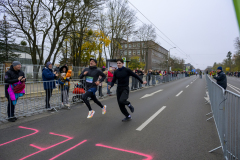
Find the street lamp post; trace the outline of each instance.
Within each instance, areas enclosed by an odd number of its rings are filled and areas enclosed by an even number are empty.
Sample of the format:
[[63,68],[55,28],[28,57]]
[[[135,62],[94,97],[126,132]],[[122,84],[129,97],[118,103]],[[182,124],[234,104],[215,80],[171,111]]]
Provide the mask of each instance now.
[[175,48],[177,47],[172,47],[174,48],[170,48],[168,54],[167,66],[167,70],[169,73],[169,67],[168,67],[170,55],[170,50]]

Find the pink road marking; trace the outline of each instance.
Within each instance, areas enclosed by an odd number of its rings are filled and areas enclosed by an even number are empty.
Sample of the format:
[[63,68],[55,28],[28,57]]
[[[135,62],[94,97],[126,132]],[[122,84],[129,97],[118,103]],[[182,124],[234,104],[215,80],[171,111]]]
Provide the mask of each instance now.
[[24,138],[31,136],[39,132],[39,130],[31,128],[23,127],[24,126],[19,126],[19,128],[21,128],[35,131],[36,132],[20,137],[7,142],[0,144],[0,146],[2,146],[10,143]]
[[151,160],[154,158],[151,156],[143,153],[127,150],[119,148],[117,148],[113,147],[100,144],[96,144],[96,146],[104,147],[107,148],[120,151],[131,153],[139,155],[146,157],[148,158],[144,159],[142,160]]
[[53,160],[64,154],[69,151],[84,143],[88,140],[85,140],[72,147],[61,153],[50,159],[48,160]]
[[66,138],[67,138],[67,139],[63,141],[50,146],[45,148],[40,147],[33,144],[31,144],[29,145],[35,148],[39,149],[39,151],[35,152],[20,159],[21,160],[23,160],[37,154],[41,152],[52,148],[56,146],[66,142],[74,138],[64,135],[56,134],[52,132],[51,132],[48,134],[59,136]]

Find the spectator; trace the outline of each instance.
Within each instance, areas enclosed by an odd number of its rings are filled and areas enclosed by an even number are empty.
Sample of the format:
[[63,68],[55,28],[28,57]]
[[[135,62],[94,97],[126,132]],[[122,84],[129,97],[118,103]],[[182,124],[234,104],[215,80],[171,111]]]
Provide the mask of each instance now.
[[150,82],[152,74],[152,70],[150,68],[149,71],[148,70],[146,81],[147,81],[147,85],[150,86]]
[[[142,81],[143,79],[144,73],[141,67],[139,71],[139,76]],[[139,87],[140,89],[143,88],[142,85],[142,83],[139,83]]]
[[[135,89],[136,91],[139,87],[139,80],[135,79],[135,87],[134,85]],[[139,68],[136,68],[135,73],[136,74],[139,76]]]
[[[68,67],[66,65],[66,64],[60,68],[60,75],[62,73],[66,73],[66,75],[68,71]],[[69,94],[70,83],[69,81],[69,85],[66,89],[68,96]],[[62,104],[64,102],[63,99],[63,95],[61,95]],[[68,79],[70,78],[69,76]]]
[[[103,96],[102,89],[102,82],[101,82],[98,87],[99,87],[99,97],[102,98],[103,98],[104,94]],[[104,65],[102,68],[102,72],[104,73],[106,68],[105,67]],[[99,80],[102,79],[102,76],[99,76]]]
[[217,68],[217,70],[218,76],[214,76],[213,78],[217,80],[217,84],[219,85],[226,90],[227,84],[227,79],[225,74],[222,70],[222,67],[221,66]]
[[54,74],[52,68],[52,64],[51,62],[47,62],[46,66],[47,67],[43,68],[42,73],[42,77],[44,82],[43,82],[45,93],[46,91],[46,109],[48,110],[52,110],[52,109],[49,102],[50,102],[50,100],[52,93],[53,89],[56,88],[55,82],[54,79],[56,79],[58,75],[56,72]]
[[153,70],[152,75],[152,85],[155,86],[156,84],[156,75],[155,70]]
[[[21,68],[21,63],[17,61],[14,61],[10,67],[10,68],[5,74],[5,83],[9,83],[5,85],[5,96],[8,100],[8,105],[7,109],[8,119],[9,122],[15,122],[17,119],[14,114],[15,114],[15,107],[17,100],[18,97],[23,95],[25,92],[23,87],[25,86],[25,83],[22,83],[26,81],[26,80],[24,72],[20,70]],[[15,91],[14,93],[14,90],[12,86],[16,86],[18,85],[21,89],[22,88],[20,92],[19,90],[17,95]]]
[[59,73],[60,73],[60,67],[59,66],[61,65],[57,64],[56,69],[55,67],[54,72]]
[[[130,76],[132,77],[132,84],[131,88],[132,92],[133,90],[137,90],[135,88],[135,79],[136,81],[135,77]],[[133,73],[135,73],[135,70],[133,70]]]
[[110,86],[113,79],[113,76],[112,69],[111,67],[109,71],[107,71],[107,93],[110,97],[111,95],[111,93],[109,87],[108,89],[109,84]]
[[70,105],[68,101],[69,97],[69,95],[67,91],[67,90],[69,87],[69,82],[70,80],[66,77],[66,73],[61,73],[61,77],[59,78],[58,83],[60,84],[61,94],[63,102],[63,106],[69,107],[67,108],[70,109]]

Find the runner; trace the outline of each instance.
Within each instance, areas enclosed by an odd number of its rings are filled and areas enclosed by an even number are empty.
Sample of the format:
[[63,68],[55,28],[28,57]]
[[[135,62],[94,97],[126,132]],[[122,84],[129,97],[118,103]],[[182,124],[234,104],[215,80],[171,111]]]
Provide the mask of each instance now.
[[124,63],[122,59],[117,59],[117,65],[118,69],[114,72],[113,81],[112,80],[110,87],[109,85],[109,89],[114,86],[114,84],[118,79],[117,92],[117,99],[121,112],[127,117],[122,120],[123,122],[128,121],[129,121],[132,119],[125,106],[126,105],[128,106],[132,113],[134,112],[134,108],[128,100],[127,102],[127,100],[129,96],[129,76],[132,76],[139,80],[142,84],[146,84],[148,82],[144,81],[144,83],[141,78],[134,73],[129,69],[124,67],[123,64]]
[[[95,112],[94,109],[93,111],[88,100],[88,97],[92,97],[90,98],[98,105],[102,108],[102,114],[105,114],[107,106],[105,105],[103,106],[97,99],[95,94],[97,90],[97,86],[102,82],[103,82],[106,77],[106,76],[102,71],[98,70],[96,66],[97,64],[97,60],[91,58],[90,60],[90,64],[89,68],[85,68],[81,74],[79,76],[81,80],[85,75],[86,79],[86,92],[83,96],[83,100],[84,102],[87,106],[89,110],[89,112],[87,118],[92,118]],[[102,78],[98,80],[99,76],[103,77]]]

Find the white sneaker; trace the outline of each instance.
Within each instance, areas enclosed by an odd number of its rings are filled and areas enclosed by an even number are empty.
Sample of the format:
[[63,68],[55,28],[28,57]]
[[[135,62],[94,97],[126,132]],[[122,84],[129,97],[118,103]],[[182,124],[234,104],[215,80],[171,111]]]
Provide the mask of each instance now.
[[90,111],[89,112],[87,118],[92,118],[95,112],[94,110]]
[[102,109],[102,114],[105,114],[106,112],[106,110],[107,106],[105,104],[104,107]]
[[70,109],[70,104],[66,104],[67,108]]

